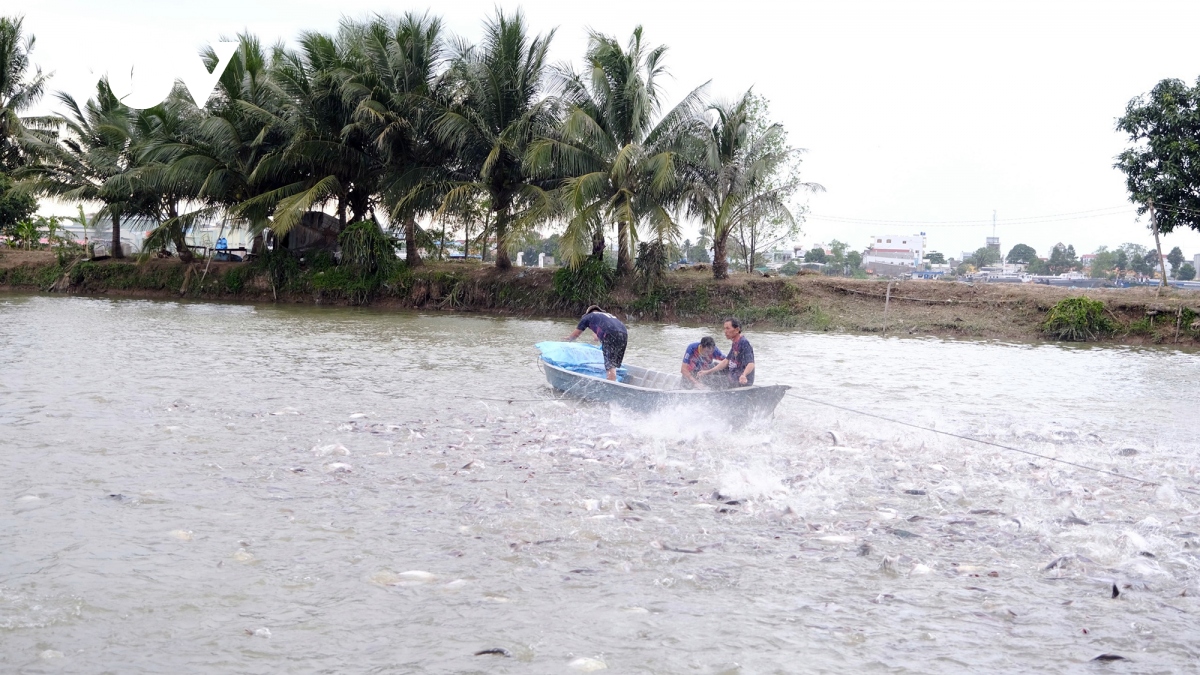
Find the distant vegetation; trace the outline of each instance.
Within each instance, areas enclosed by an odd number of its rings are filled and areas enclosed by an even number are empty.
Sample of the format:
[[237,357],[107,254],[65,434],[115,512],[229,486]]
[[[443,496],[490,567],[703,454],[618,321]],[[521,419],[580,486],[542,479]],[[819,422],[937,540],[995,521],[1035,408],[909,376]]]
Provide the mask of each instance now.
[[[267,46],[257,35],[243,34],[211,100],[199,108],[181,84],[163,103],[141,111],[123,105],[103,78],[87,102],[59,92],[59,115],[35,119],[21,115],[44,94],[47,78],[29,60],[34,42],[19,19],[0,17],[0,127],[0,227],[19,243],[33,241],[17,229],[35,211],[34,195],[101,206],[99,216],[112,230],[112,254],[122,258],[121,227],[135,217],[159,223],[146,240],[151,250],[188,259],[187,235],[201,222],[224,219],[259,235],[285,238],[309,210],[330,209],[344,231],[353,223],[366,223],[405,246],[403,259],[410,268],[422,263],[422,253],[444,256],[447,236],[462,232],[464,255],[494,256],[497,268],[508,268],[516,252],[550,252],[573,267],[604,258],[607,238],[616,235],[616,277],[632,277],[640,242],[659,253],[641,262],[661,267],[676,256],[700,259],[695,248],[713,247],[712,275],[726,277],[730,245],[747,261],[799,223],[798,196],[820,186],[800,181],[800,153],[770,116],[767,99],[749,91],[729,100],[713,99],[702,85],[670,106],[663,96],[667,47],[649,44],[639,26],[626,41],[591,31],[582,69],[548,62],[553,33],[532,35],[522,14],[496,10],[475,44],[450,36],[439,18],[424,13],[346,21],[334,33],[304,32],[293,46]],[[703,243],[679,242],[679,222],[685,215],[704,225]],[[554,224],[564,228],[549,249],[536,229]],[[211,69],[219,60],[209,48],[202,55]],[[257,239],[254,254],[265,253]]]

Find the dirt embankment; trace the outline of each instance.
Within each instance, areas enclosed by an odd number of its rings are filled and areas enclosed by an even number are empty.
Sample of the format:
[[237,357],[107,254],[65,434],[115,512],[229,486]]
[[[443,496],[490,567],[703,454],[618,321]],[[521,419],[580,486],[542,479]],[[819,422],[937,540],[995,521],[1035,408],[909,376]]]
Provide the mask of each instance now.
[[[1075,289],[1026,284],[968,284],[934,281],[904,281],[890,282],[817,276],[789,278],[740,275],[716,282],[707,271],[671,271],[664,282],[649,290],[625,283],[601,298],[608,310],[633,319],[713,324],[730,315],[752,324],[855,333],[952,336],[1012,340],[1042,340],[1041,324],[1050,308],[1061,299],[1084,295],[1103,302],[1116,330],[1102,340],[1109,343],[1200,345],[1200,292],[1165,289]],[[383,307],[548,316],[575,316],[584,308],[580,302],[565,300],[555,289],[551,270],[520,268],[502,273],[489,266],[467,263],[431,264],[403,270],[370,286],[338,270],[276,269],[239,263],[183,264],[174,259],[145,261],[60,261],[46,251],[4,251],[0,253],[0,290],[52,291],[83,295],[226,300],[344,305],[361,304]]]

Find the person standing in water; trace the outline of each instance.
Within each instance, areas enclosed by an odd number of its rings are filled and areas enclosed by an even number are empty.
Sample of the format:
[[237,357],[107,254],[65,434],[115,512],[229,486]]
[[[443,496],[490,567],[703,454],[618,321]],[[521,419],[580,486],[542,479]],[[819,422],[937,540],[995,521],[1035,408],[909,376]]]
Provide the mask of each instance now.
[[723,370],[729,370],[729,386],[733,387],[753,385],[754,381],[755,366],[753,349],[749,342],[742,334],[740,321],[735,318],[729,318],[723,323],[724,336],[732,342],[727,358],[699,375],[703,376]]
[[601,343],[607,380],[617,381],[616,371],[622,364],[628,338],[626,326],[614,316],[605,312],[597,305],[593,305],[588,308],[578,324],[574,332],[567,338],[567,342],[573,342],[586,330],[591,329]]

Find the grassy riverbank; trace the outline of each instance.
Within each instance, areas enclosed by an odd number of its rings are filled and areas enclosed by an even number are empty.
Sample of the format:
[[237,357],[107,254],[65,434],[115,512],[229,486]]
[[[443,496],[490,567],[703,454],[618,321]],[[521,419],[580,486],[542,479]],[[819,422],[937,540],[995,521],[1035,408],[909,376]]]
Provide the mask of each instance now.
[[[732,314],[752,324],[855,333],[954,336],[1011,340],[1041,340],[1048,311],[1061,299],[1083,295],[1101,302],[1110,326],[1098,341],[1123,344],[1200,344],[1200,321],[1200,293],[1149,289],[1070,289],[1022,284],[971,285],[955,283],[910,281],[893,283],[889,302],[887,282],[816,276],[789,278],[740,275],[716,282],[707,271],[670,272],[662,283],[649,291],[628,283],[610,289],[600,301],[611,311],[630,319],[713,324]],[[383,278],[357,279],[340,267],[307,268],[287,259],[257,264],[221,263],[185,265],[174,259],[144,261],[60,261],[50,252],[0,251],[0,290],[49,291],[88,295],[344,305],[566,317],[579,315],[586,303],[569,299],[555,286],[552,270],[520,268],[504,273],[477,263],[428,264],[411,270],[403,267]]]

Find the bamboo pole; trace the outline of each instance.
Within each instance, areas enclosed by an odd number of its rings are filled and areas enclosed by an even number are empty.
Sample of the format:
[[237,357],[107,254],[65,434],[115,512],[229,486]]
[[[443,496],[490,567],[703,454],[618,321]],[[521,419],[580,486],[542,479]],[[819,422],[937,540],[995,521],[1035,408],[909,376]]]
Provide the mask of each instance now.
[[888,314],[890,303],[890,298],[893,281],[889,280],[885,297],[884,324],[882,333],[885,335],[888,327]]

